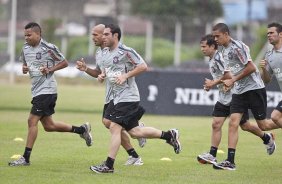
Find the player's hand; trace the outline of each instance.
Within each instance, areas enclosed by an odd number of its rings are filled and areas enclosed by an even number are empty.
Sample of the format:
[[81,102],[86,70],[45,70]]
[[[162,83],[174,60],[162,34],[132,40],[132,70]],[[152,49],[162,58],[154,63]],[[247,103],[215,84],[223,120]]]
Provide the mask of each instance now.
[[115,82],[115,83],[119,85],[123,84],[126,80],[127,79],[126,74],[122,74],[122,75],[117,76]]
[[228,87],[224,85],[223,88],[223,90],[225,93],[231,90],[233,86],[229,87]]
[[87,69],[86,63],[85,62],[83,58],[79,59],[81,60],[76,61],[76,68],[81,71],[86,71]]
[[265,60],[261,60],[259,64],[260,68],[265,69],[267,65],[267,61],[264,59]]
[[41,73],[44,75],[48,74],[50,72],[49,68],[45,66],[42,66],[39,68]]
[[213,80],[212,80],[205,78],[205,81],[203,86],[205,91],[209,91],[213,86]]
[[231,88],[232,88],[233,84],[234,86],[234,81],[231,77],[231,79],[222,80],[221,82],[223,83],[226,89]]
[[27,65],[22,65],[22,70],[23,74],[27,74],[29,70]]
[[103,83],[104,79],[105,81],[106,76],[104,72],[102,72],[102,73],[98,75],[97,80],[101,83]]

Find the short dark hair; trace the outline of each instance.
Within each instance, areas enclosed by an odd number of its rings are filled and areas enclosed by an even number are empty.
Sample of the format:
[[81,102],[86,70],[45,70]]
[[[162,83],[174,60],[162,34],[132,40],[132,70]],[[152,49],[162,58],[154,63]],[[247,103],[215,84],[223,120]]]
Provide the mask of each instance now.
[[114,24],[108,24],[104,26],[106,27],[104,28],[109,28],[110,29],[112,34],[113,34],[117,33],[118,35],[118,41],[120,41],[121,37],[121,30],[119,26]]
[[218,47],[218,45],[214,38],[215,37],[211,35],[213,34],[208,34],[206,35],[201,38],[201,42],[206,41],[208,46],[210,46],[214,45],[214,48],[217,49]]
[[276,22],[271,22],[273,23],[268,24],[267,28],[275,27],[277,32],[279,33],[282,32],[282,25]]
[[32,29],[36,32],[39,32],[41,36],[41,28],[39,24],[34,22],[32,22],[28,23],[25,27],[25,29]]
[[214,25],[212,30],[215,31],[220,31],[222,33],[226,33],[227,32],[229,36],[230,34],[229,27],[224,23],[219,23],[215,25]]

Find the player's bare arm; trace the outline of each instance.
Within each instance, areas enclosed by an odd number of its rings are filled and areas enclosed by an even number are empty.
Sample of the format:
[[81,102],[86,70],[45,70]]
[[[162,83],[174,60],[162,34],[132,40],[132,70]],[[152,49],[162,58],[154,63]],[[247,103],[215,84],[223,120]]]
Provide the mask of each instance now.
[[98,75],[101,74],[100,70],[96,69],[97,68],[93,69],[92,69],[88,67],[87,66],[83,58],[79,59],[81,60],[76,61],[76,68],[81,71],[83,71],[89,75],[95,78],[98,78]]
[[147,64],[145,63],[141,63],[143,64],[138,65],[132,70],[127,73],[121,75],[116,77],[116,84],[123,84],[128,78],[136,76],[147,70]]
[[241,73],[235,76],[231,76],[233,77],[230,79],[223,80],[223,82],[226,87],[230,87],[234,85],[235,82],[247,76],[256,71],[256,68],[253,62],[252,61],[248,61],[247,65],[246,66],[242,71]]
[[68,66],[68,61],[66,60],[63,61],[57,64],[52,67],[44,66],[40,67],[40,69],[41,73],[45,75],[46,74],[51,73],[49,72],[54,72],[58,70],[62,69]]

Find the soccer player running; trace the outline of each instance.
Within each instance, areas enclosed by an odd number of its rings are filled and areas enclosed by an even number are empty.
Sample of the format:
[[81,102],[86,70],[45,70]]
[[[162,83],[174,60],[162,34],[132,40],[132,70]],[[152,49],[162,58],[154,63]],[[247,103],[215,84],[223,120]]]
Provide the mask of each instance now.
[[147,70],[147,65],[141,57],[135,50],[119,43],[121,36],[121,31],[118,25],[109,24],[104,28],[103,39],[105,46],[109,48],[103,57],[102,70],[106,72],[99,75],[102,78],[107,77],[112,88],[113,101],[111,100],[104,114],[105,118],[110,120],[110,126],[111,140],[109,153],[106,161],[99,165],[90,166],[91,170],[97,173],[114,173],[114,164],[121,142],[121,134],[123,128],[133,137],[138,138],[154,138],[163,139],[172,146],[177,154],[181,151],[181,146],[179,140],[179,133],[177,129],[171,129],[165,132],[152,127],[138,127],[138,120],[142,114],[140,110],[141,106],[139,105],[140,97],[137,85],[135,81],[135,76],[136,76]]
[[[216,169],[236,170],[236,166],[234,161],[236,148],[238,140],[238,128],[244,112],[246,112],[250,108],[257,123],[261,130],[269,130],[277,128],[279,127],[270,120],[266,120],[266,111],[267,105],[265,85],[262,80],[258,69],[251,59],[249,48],[241,41],[232,39],[227,25],[223,23],[218,23],[213,27],[213,31],[212,33],[218,45],[223,46],[222,52],[223,58],[228,64],[228,66],[232,74],[232,78],[223,80],[224,85],[228,88],[234,86],[231,91],[233,92],[230,107],[230,120],[228,130],[228,151],[227,160],[215,164],[212,166]],[[276,148],[273,135],[271,134],[270,140],[266,142],[268,147],[268,153],[272,154]]]
[[[95,57],[96,59],[96,68],[92,69],[86,66],[86,64],[82,58],[80,61],[77,61],[77,68],[82,71],[86,72],[87,74],[100,80],[101,79],[102,83],[104,79],[99,78],[97,77],[102,73],[101,69],[103,54],[103,53],[108,51],[108,48],[105,48],[103,42],[102,38],[104,29],[105,29],[105,25],[101,24],[97,24],[92,30],[92,39],[95,45],[98,46]],[[130,141],[128,134],[124,129],[121,133],[121,144],[123,147],[127,152],[129,156],[127,161],[126,161],[125,165],[143,165],[143,162],[131,144]],[[109,103],[113,98],[111,91],[112,89],[110,85],[109,81],[106,77],[105,80],[105,88],[106,86],[105,95],[105,103],[103,111],[103,116],[109,104]],[[109,128],[110,124],[110,120],[107,119],[102,117],[102,121],[106,128]],[[146,140],[145,138],[140,138],[138,139],[139,145],[140,147],[144,147]],[[145,125],[143,123],[139,123],[140,127]]]
[[30,157],[32,149],[37,137],[38,131],[38,123],[40,120],[46,132],[70,132],[79,134],[81,138],[85,139],[87,146],[91,146],[92,144],[91,127],[89,123],[85,123],[79,127],[70,125],[60,121],[53,121],[52,116],[55,112],[55,108],[57,97],[57,84],[53,73],[68,66],[68,62],[55,45],[47,42],[41,38],[41,28],[39,24],[32,22],[25,26],[24,34],[26,43],[24,44],[20,58],[20,61],[23,62],[22,69],[23,73],[25,74],[29,73],[31,79],[32,107],[28,119],[28,132],[25,150],[23,155],[17,160],[9,162],[9,166],[15,166],[30,165]]
[[[213,86],[217,86],[219,91],[219,98],[214,107],[212,115],[213,115],[212,127],[211,144],[210,150],[209,152],[198,155],[197,160],[201,163],[205,164],[207,163],[211,164],[215,164],[217,161],[216,157],[219,144],[220,144],[222,135],[222,126],[226,119],[230,114],[230,104],[232,97],[231,89],[225,90],[221,80],[231,78],[231,75],[226,62],[225,62],[221,53],[217,50],[218,46],[212,35],[208,34],[202,38],[200,44],[202,53],[210,58],[209,63],[209,69],[212,76],[214,80],[205,79],[204,88],[206,91],[210,90]],[[246,111],[241,119],[240,124],[241,129],[249,132],[261,138],[266,146],[268,149],[271,138],[271,134],[262,132],[260,128],[256,124],[252,124],[248,121],[249,117],[248,115],[248,111]],[[268,155],[274,153],[271,150],[267,149]]]
[[[262,70],[261,75],[265,83],[269,83],[271,80],[273,75],[275,76],[278,82],[281,92],[282,90],[282,38],[282,25],[278,23],[275,22],[273,23],[268,24],[267,37],[270,44],[273,45],[273,48],[266,52],[264,60],[260,61],[260,66]],[[280,101],[277,106],[272,112],[271,114],[271,118],[277,126],[282,127],[282,101]]]

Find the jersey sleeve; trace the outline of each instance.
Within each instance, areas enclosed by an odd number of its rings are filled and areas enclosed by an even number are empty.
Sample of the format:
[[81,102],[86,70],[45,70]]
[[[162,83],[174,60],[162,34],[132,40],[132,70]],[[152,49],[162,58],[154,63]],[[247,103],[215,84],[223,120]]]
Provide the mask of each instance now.
[[[224,74],[224,72],[226,72],[228,67],[227,62],[225,62],[221,53],[220,52],[216,52],[216,54],[214,58],[216,62],[217,67],[222,74]],[[229,72],[229,69],[228,70]]]
[[22,49],[19,59],[19,61],[24,64],[27,64],[25,58],[23,50]]
[[240,61],[245,65],[249,62],[247,61],[252,61],[251,55],[250,54],[250,50],[248,46],[243,43],[240,43],[240,45],[235,47],[235,53]]
[[266,67],[266,69],[271,76],[273,75],[273,71],[271,67],[270,66],[269,62],[268,64],[269,58],[269,53],[268,51],[265,55],[265,59],[267,63],[265,69]]
[[143,59],[134,49],[130,48],[127,52],[126,55],[130,62],[134,65],[139,65],[143,63],[145,63],[145,61]]
[[58,46],[53,45],[52,46],[48,51],[48,53],[54,62],[57,64],[65,60],[65,58],[63,54],[61,52],[57,47]]

